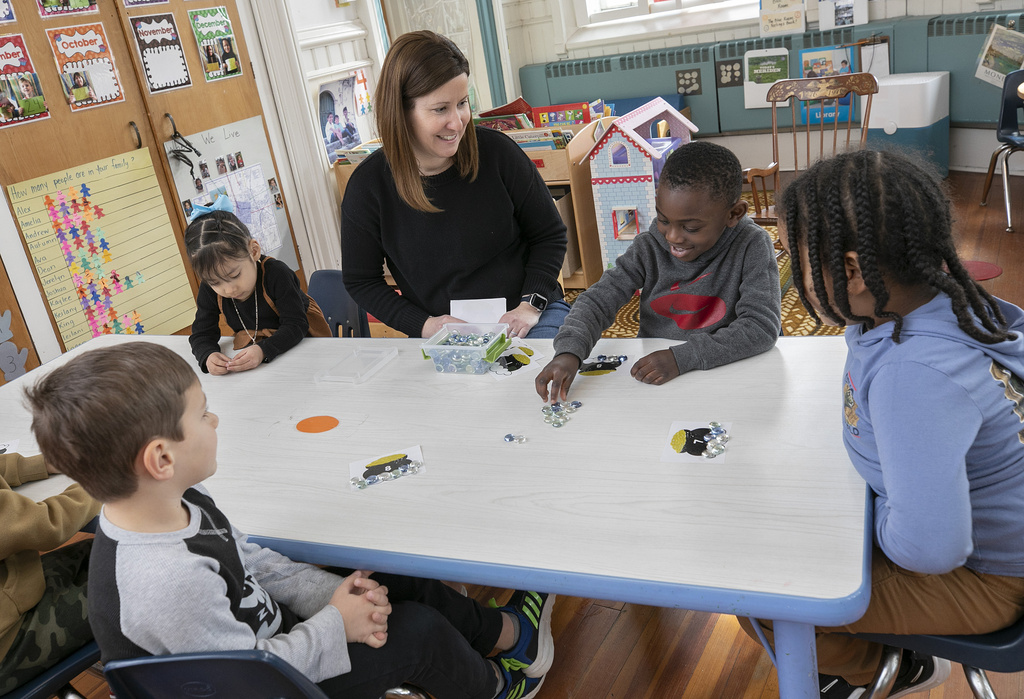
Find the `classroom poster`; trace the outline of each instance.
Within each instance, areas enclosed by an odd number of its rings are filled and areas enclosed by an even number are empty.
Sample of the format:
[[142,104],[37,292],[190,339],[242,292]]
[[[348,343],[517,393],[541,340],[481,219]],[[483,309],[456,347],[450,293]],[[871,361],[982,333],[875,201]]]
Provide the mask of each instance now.
[[[80,91],[71,95],[68,100],[72,111],[125,101],[123,92],[102,23],[66,27],[46,30],[62,82],[66,85],[68,80]],[[88,88],[88,92],[82,92],[83,87]]]
[[[291,239],[283,197],[273,165],[273,160],[261,117],[257,116],[184,137],[199,151],[187,157],[196,161],[191,165],[172,157],[168,157],[173,180],[180,204],[187,217],[196,204],[210,205],[221,193],[227,195],[234,205],[235,212],[261,246],[264,253],[283,261],[293,269],[298,269],[298,261]],[[165,153],[180,147],[174,139],[164,142]]]
[[771,106],[767,99],[767,91],[775,82],[789,78],[789,50],[783,47],[747,51],[744,55],[744,105],[746,109],[761,108],[767,108]]
[[48,106],[42,93],[38,78],[28,54],[22,34],[14,34],[0,37],[0,128],[16,125],[42,119],[49,118]]
[[9,23],[16,21],[12,0],[0,0],[0,24]]
[[135,7],[147,5],[166,4],[171,0],[123,0],[124,6],[129,9]]
[[975,77],[1001,88],[1007,73],[1020,69],[1024,64],[1024,35],[1014,30],[1008,29],[998,24],[994,24],[980,54]]
[[191,79],[180,38],[173,14],[167,13],[158,15],[136,16],[130,18],[134,38],[144,67],[146,84],[151,94],[191,86]]
[[64,346],[69,350],[101,334],[171,334],[191,325],[196,306],[148,149],[138,149],[9,186],[6,191]]
[[236,43],[231,23],[225,6],[187,11],[199,50],[201,62],[207,82],[229,77],[234,77],[242,74],[240,61],[235,51]]
[[41,17],[45,19],[54,17],[96,13],[100,12],[99,11],[96,0],[36,0],[37,8]]
[[759,32],[761,37],[766,37],[804,32],[806,24],[804,0],[760,0],[759,19]]
[[[851,73],[857,71],[854,62],[854,51],[852,47],[841,47],[832,46],[804,50],[800,51],[801,77],[809,78]],[[803,124],[820,124],[823,118],[826,124],[849,119],[849,110],[853,108],[852,99],[853,95],[851,94],[837,100],[825,100],[823,105],[817,102],[812,104],[805,102],[801,103],[801,116]]]

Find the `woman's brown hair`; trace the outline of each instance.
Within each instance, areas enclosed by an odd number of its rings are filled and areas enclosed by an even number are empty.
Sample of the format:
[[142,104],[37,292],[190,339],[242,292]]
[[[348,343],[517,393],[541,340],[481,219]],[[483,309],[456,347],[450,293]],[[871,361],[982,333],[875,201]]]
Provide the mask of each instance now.
[[[408,112],[413,108],[415,99],[432,92],[459,75],[470,75],[469,64],[463,53],[450,39],[430,31],[423,30],[404,34],[397,38],[386,55],[374,99],[378,132],[400,196],[413,209],[431,213],[439,212],[426,195],[413,149],[407,118]],[[474,180],[478,171],[478,151],[474,127],[469,123],[461,140],[454,159],[459,176],[470,181]]]

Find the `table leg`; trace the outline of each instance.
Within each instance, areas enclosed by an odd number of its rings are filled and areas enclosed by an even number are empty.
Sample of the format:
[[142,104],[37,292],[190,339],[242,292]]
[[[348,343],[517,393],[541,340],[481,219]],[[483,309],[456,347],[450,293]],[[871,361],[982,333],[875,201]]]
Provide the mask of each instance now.
[[779,683],[780,699],[814,699],[819,697],[819,688],[814,630],[813,625],[783,621],[774,621],[773,626]]

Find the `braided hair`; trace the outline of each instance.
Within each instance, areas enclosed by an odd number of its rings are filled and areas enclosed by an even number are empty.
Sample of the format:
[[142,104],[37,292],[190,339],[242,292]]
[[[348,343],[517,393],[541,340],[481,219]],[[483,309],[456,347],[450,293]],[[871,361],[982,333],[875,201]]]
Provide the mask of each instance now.
[[[793,278],[803,280],[801,246],[807,246],[813,290],[827,318],[843,326],[848,318],[873,328],[875,319],[856,315],[850,310],[843,254],[856,251],[865,285],[875,299],[874,316],[894,321],[893,340],[899,342],[904,319],[900,314],[884,310],[890,299],[886,281],[908,286],[925,285],[950,296],[958,325],[969,336],[988,345],[1014,338],[993,296],[972,279],[958,257],[952,237],[952,220],[949,203],[940,181],[927,167],[904,155],[893,152],[854,151],[820,161],[796,179],[780,194],[779,217],[784,220],[791,254]],[[816,320],[821,321],[807,298],[802,283],[796,284],[802,302]],[[831,296],[827,293],[824,268],[832,282]]]
[[232,213],[224,211],[212,211],[193,220],[186,229],[184,238],[188,256],[193,269],[199,279],[208,282],[219,278],[219,272],[225,261],[231,259],[242,260],[250,257],[250,242],[253,238],[245,225]]

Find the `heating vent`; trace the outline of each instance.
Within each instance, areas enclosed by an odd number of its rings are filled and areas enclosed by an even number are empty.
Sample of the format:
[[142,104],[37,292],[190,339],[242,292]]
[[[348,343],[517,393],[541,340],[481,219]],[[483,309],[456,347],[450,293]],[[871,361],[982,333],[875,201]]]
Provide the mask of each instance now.
[[619,69],[625,71],[632,70],[674,66],[691,66],[699,62],[711,60],[711,50],[708,46],[696,49],[690,48],[671,49],[623,55],[619,57]]
[[718,43],[715,48],[718,59],[723,60],[742,58],[747,51],[771,48],[784,48],[792,51],[792,36],[787,36],[771,38],[740,40]]
[[1005,27],[1011,22],[1015,23],[1015,28],[1020,32],[1022,20],[1024,16],[1019,13],[1013,14],[985,14],[976,14],[936,17],[929,21],[928,28],[928,37],[944,37],[982,35],[987,35],[991,30],[993,25],[997,23]]
[[546,74],[548,78],[567,77],[605,73],[612,71],[612,63],[611,59],[603,59],[563,61],[548,63],[546,67]]

